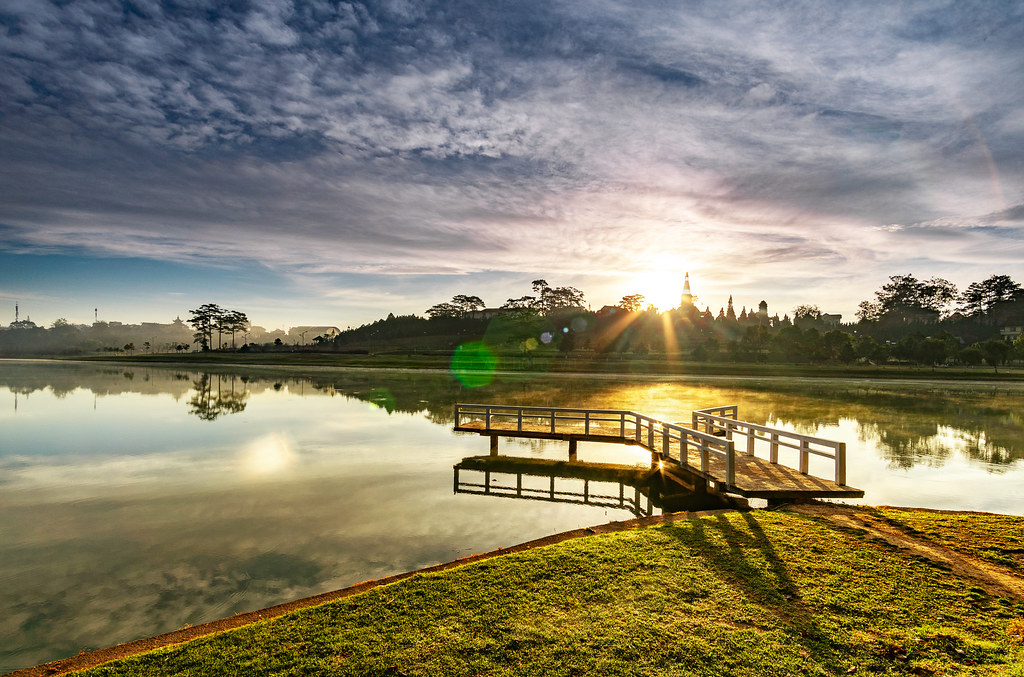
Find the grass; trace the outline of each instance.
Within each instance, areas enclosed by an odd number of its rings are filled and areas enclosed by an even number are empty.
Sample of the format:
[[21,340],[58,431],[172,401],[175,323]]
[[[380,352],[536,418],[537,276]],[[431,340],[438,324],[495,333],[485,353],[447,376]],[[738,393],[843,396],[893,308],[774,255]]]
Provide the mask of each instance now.
[[[990,597],[930,561],[911,556],[853,529],[840,528],[825,520],[794,513],[761,511],[727,513],[560,543],[432,574],[422,574],[356,596],[101,666],[82,675],[685,675],[1024,675],[1024,602]],[[929,521],[929,538],[989,543],[989,531],[1021,531],[1024,519],[982,515],[956,523]],[[892,519],[918,519],[917,512],[899,511]]]

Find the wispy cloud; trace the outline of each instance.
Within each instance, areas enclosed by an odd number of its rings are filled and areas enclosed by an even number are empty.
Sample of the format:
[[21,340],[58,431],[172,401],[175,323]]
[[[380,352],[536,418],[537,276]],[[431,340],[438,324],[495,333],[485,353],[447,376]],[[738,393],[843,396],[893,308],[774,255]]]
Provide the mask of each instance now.
[[[707,274],[742,256],[745,279],[764,288],[791,274],[796,261],[807,278],[866,275],[862,296],[906,254],[938,271],[1013,264],[1005,244],[1024,235],[1024,123],[1022,102],[1024,11],[1017,5],[978,3],[825,3],[798,5],[528,2],[505,6],[475,3],[296,3],[280,0],[237,10],[203,1],[172,9],[153,3],[10,3],[0,19],[6,32],[0,70],[0,223],[7,225],[9,251],[51,249],[201,263],[243,257],[298,274],[451,275],[556,271],[570,278],[636,270],[651,251],[704,260]],[[949,235],[916,224],[946,222]]]

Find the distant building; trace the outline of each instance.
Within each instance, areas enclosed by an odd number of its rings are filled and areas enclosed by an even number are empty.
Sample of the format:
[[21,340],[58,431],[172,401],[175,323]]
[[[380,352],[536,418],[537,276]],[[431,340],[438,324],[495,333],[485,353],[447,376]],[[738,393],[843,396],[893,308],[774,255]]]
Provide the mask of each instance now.
[[1000,337],[1006,341],[1014,341],[1024,333],[1024,326],[1018,325],[1012,326],[1005,326],[1000,329]]
[[297,326],[291,328],[288,333],[289,338],[296,341],[301,341],[305,344],[312,343],[313,339],[319,336],[328,340],[332,339],[340,334],[340,330],[336,327],[332,326]]
[[820,317],[821,322],[826,326],[837,327],[840,325],[842,316],[841,314],[831,314],[823,313]]
[[507,313],[509,309],[501,308],[483,308],[485,309],[470,311],[463,316],[470,319],[485,320],[489,320],[493,318]]

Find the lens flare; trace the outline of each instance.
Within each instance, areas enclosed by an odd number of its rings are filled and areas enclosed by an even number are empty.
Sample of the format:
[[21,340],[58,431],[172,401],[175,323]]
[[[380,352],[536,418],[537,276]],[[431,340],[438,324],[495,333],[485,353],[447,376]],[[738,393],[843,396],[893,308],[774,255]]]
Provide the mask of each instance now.
[[494,377],[497,364],[497,357],[484,342],[471,342],[459,346],[455,351],[452,358],[450,367],[453,374],[463,385],[473,388],[490,384]]

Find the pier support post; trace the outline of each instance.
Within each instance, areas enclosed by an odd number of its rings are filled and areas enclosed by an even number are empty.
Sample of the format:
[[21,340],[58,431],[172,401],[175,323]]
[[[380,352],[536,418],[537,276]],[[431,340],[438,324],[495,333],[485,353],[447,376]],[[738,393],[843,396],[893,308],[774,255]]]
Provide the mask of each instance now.
[[489,439],[490,440],[490,444],[489,448],[490,456],[498,456],[498,435],[491,435]]
[[577,449],[578,441],[575,439],[569,439],[569,461],[577,461]]

